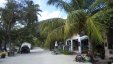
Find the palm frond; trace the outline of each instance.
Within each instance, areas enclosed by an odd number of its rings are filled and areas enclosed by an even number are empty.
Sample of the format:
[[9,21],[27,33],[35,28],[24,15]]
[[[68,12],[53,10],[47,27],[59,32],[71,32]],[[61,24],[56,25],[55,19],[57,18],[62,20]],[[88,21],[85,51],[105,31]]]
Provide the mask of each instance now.
[[67,12],[67,13],[71,12],[75,10],[86,9],[95,1],[93,0],[68,0],[71,2],[64,1],[66,0],[48,0],[47,4],[52,5],[58,7],[56,8],[65,9],[63,10]]
[[58,18],[51,18],[53,19],[49,19],[41,21],[39,25],[39,30],[41,34],[41,36],[45,36],[45,38],[48,34],[49,33],[55,29],[63,25],[64,25],[65,21],[64,19]]
[[70,5],[69,3],[64,1],[65,0],[49,0],[47,3],[47,4],[56,6],[56,7],[64,10],[68,13],[74,10]]
[[108,7],[112,8],[113,4],[113,1],[111,0],[95,0],[95,2],[93,2],[93,4],[88,8],[92,11],[93,10],[105,8],[110,8]]
[[83,31],[85,24],[85,22],[87,18],[86,19],[86,14],[81,10],[76,10],[78,11],[74,11],[70,13],[65,24],[65,29],[64,27],[65,32],[64,30],[66,36],[72,36],[72,35],[80,33],[82,31]]
[[51,32],[49,33],[46,40],[45,47],[50,47],[50,44],[56,42],[54,41],[59,41],[64,40],[64,26],[60,26],[62,27],[59,27],[55,29]]
[[104,36],[104,27],[103,29],[100,23],[95,21],[94,18],[96,16],[91,16],[93,17],[88,17],[87,22],[86,20],[86,25],[87,33],[90,39],[93,41],[97,42],[97,44],[100,43],[104,43],[105,39],[104,41],[105,34]]

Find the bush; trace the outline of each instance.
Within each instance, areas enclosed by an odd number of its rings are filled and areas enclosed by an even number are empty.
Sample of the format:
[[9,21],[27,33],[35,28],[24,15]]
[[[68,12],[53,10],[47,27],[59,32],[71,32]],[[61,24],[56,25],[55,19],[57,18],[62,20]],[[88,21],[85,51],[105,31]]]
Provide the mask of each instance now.
[[68,50],[64,50],[63,53],[67,55],[69,55],[70,52]]
[[67,50],[63,50],[62,53],[66,55],[72,55],[72,52],[71,52]]
[[6,54],[2,54],[1,57],[1,58],[5,58],[6,56]]

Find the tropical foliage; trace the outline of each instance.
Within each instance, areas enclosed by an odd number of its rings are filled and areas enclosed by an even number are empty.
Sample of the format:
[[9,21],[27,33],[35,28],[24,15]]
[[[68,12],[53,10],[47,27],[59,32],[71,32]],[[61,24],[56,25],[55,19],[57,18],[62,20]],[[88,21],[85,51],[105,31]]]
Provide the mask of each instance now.
[[63,38],[62,38],[64,34],[63,35],[64,30],[63,32],[64,27],[65,19],[57,18],[54,18],[50,19],[44,20],[39,23],[39,28],[40,36],[43,37],[43,42],[47,42],[45,43],[45,47],[46,45],[47,47],[51,45],[49,44],[53,42],[56,40],[63,40]]
[[[87,34],[90,38],[90,40],[94,41],[98,43],[98,42],[103,43],[105,39],[103,38],[105,38],[105,34],[103,33],[105,33],[103,25],[101,25],[96,19],[95,21],[95,17],[99,14],[96,12],[98,12],[95,8],[93,9],[89,8],[95,4],[93,3],[97,2],[93,0],[71,0],[68,2],[64,0],[48,0],[48,4],[51,5],[55,5],[57,7],[62,9],[67,12],[68,16],[65,22],[64,26],[62,26],[63,28],[62,32],[59,28],[59,32],[58,29],[56,31],[57,31],[56,33],[59,34],[60,31],[61,32],[60,36],[63,32],[62,38],[60,39],[65,39],[70,37],[75,34]],[[54,38],[51,37],[55,37],[55,32],[54,34],[53,32],[56,30],[54,30],[53,30],[50,35],[50,37],[47,37],[47,41],[53,40],[54,42]],[[52,35],[51,36],[52,32],[54,35]],[[90,11],[92,10],[92,12],[88,12]],[[92,3],[93,5],[91,5]],[[57,40],[56,38],[55,40]]]
[[4,44],[3,48],[4,46],[6,49],[6,45],[9,45],[11,50],[12,45],[11,47],[12,42],[14,44],[22,45],[21,44],[21,43],[26,41],[32,43],[33,43],[33,38],[37,37],[36,34],[37,34],[37,30],[35,29],[37,29],[38,21],[38,16],[36,15],[40,15],[39,12],[41,12],[41,11],[38,4],[34,4],[34,3],[35,2],[31,1],[24,0],[24,3],[22,0],[19,2],[15,0],[7,0],[7,2],[5,6],[6,7],[1,7],[0,10],[0,33],[2,37],[0,37],[0,41],[3,43],[0,43],[0,45],[3,44]]

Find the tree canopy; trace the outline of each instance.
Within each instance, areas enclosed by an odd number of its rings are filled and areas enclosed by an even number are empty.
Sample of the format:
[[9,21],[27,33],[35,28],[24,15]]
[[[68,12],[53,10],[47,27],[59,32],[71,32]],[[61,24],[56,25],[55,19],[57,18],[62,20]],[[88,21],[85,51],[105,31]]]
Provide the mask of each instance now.
[[[10,49],[11,47],[12,42],[13,44],[17,44],[21,45],[21,43],[26,41],[30,43],[34,42],[33,41],[33,38],[38,36],[36,36],[37,31],[38,19],[38,15],[40,15],[39,11],[40,13],[41,11],[38,4],[33,4],[35,3],[31,0],[30,1],[28,0],[20,1],[20,2],[16,0],[7,0],[6,4],[4,8],[2,6],[0,9],[0,17],[1,15],[0,22],[0,28],[1,28],[0,32],[3,32],[0,34],[4,35],[3,36],[5,37],[0,37],[2,39],[0,39],[5,46],[4,46],[6,49],[6,45],[9,45]],[[20,27],[17,27],[18,24]],[[2,34],[2,33],[4,32],[4,34]]]

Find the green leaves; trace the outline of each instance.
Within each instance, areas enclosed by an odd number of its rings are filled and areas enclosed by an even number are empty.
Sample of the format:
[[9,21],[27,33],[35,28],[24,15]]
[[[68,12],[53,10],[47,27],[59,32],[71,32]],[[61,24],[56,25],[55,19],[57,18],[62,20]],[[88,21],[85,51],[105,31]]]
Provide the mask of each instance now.
[[54,19],[50,19],[42,21],[41,21],[39,26],[39,30],[41,34],[41,36],[45,36],[46,38],[47,34],[48,34],[55,29],[65,24],[64,23],[65,20],[60,18],[52,18]]
[[80,33],[84,31],[86,35],[88,35],[90,40],[97,42],[99,45],[99,43],[103,43],[105,40],[104,41],[105,37],[105,36],[104,32],[105,34],[103,27],[100,23],[98,23],[95,17],[97,16],[96,14],[92,16],[87,15],[83,10],[77,10],[72,12],[68,15],[68,16],[66,20],[61,19],[57,18],[55,18],[43,21],[44,22],[40,23],[40,28],[39,26],[40,30],[40,33],[44,36],[46,37],[45,45],[46,47],[50,47],[50,44],[55,42],[56,41],[62,40],[60,41],[62,41],[70,37],[71,37],[76,34],[82,34]]
[[[57,41],[55,40],[60,40],[68,38],[75,34],[81,34],[81,32],[85,32],[86,35],[88,35],[90,40],[94,41],[98,44],[99,43],[104,43],[106,39],[106,34],[105,36],[106,30],[106,26],[108,25],[102,25],[105,23],[106,24],[107,22],[105,21],[110,21],[109,24],[111,25],[112,12],[110,11],[113,11],[108,7],[112,6],[111,4],[113,1],[109,0],[94,0],[96,1],[92,0],[91,1],[87,0],[70,0],[70,2],[67,2],[63,0],[48,0],[48,4],[51,5],[53,5],[57,7],[65,10],[68,14],[68,16],[66,20],[65,21],[61,20],[62,21],[54,19],[45,20],[45,22],[42,22],[40,26],[40,31],[42,36],[47,37],[45,46],[50,46],[50,43]],[[87,13],[89,10],[89,8],[91,12],[89,13]],[[63,21],[63,23],[59,23],[61,22]],[[102,21],[103,23],[101,23]],[[103,9],[104,8],[106,9]],[[111,12],[111,15],[110,14]]]
[[100,43],[104,43],[105,40],[104,39],[105,35],[104,37],[104,30],[101,25],[97,22],[91,17],[88,17],[87,21],[86,22],[86,28],[87,34],[90,38],[91,40],[97,42],[98,45],[98,41]]
[[66,36],[71,36],[75,34],[79,33],[84,30],[85,24],[85,22],[87,18],[86,19],[86,14],[81,10],[76,10],[78,11],[74,11],[69,14],[67,20],[65,24],[65,32]]
[[45,41],[45,45],[43,46],[49,47],[50,45],[50,43],[54,42],[56,40],[62,40],[64,37],[64,27],[65,19],[57,18],[51,18],[53,19],[48,19],[40,22],[39,26],[39,30],[41,37],[46,38],[44,39]]
[[62,27],[59,27],[55,29],[52,31],[50,32],[52,33],[49,33],[45,42],[45,47],[50,47],[50,44],[55,42],[56,41],[63,41],[64,39],[64,26],[60,26]]
[[[3,31],[5,34],[2,35],[5,37],[0,38],[1,39],[3,40],[4,38],[4,43],[6,40],[6,43],[17,43],[21,44],[22,42],[26,42],[25,41],[33,44],[34,43],[33,40],[34,37],[38,37],[36,36],[37,30],[36,28],[38,24],[38,16],[37,16],[41,11],[38,4],[34,4],[32,0],[25,1],[23,0],[25,2],[23,3],[22,1],[12,0],[7,0],[7,3],[6,3],[4,8],[0,8],[0,13],[1,19],[0,17],[1,22],[0,27]],[[18,24],[20,26],[22,26],[17,28]]]
[[97,15],[90,16],[86,14],[86,13],[81,10],[76,10],[78,11],[74,11],[69,14],[65,25],[65,33],[67,37],[70,37],[75,34],[81,34],[82,30],[83,31],[91,38],[88,38],[94,41],[103,43],[104,41],[104,35],[105,37],[104,32],[102,25],[100,24],[98,24],[100,23],[96,21],[94,17]]
[[76,10],[85,9],[89,7],[94,1],[95,0],[69,0],[69,2],[68,2],[65,0],[48,0],[47,4],[55,6],[58,8],[62,9],[68,13],[69,13]]

